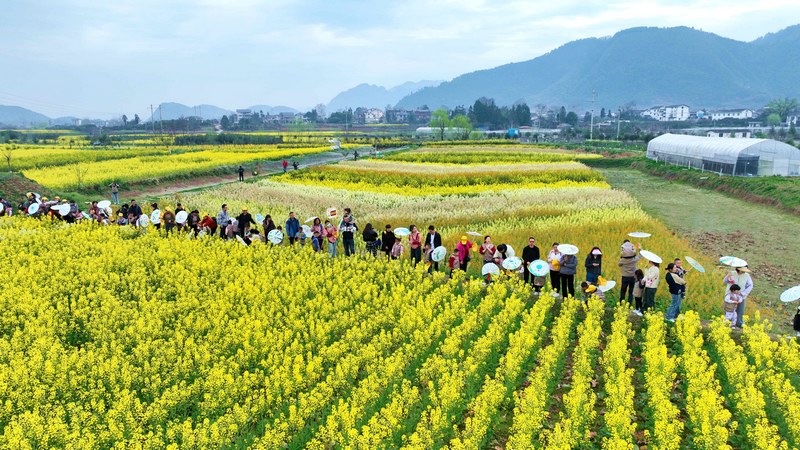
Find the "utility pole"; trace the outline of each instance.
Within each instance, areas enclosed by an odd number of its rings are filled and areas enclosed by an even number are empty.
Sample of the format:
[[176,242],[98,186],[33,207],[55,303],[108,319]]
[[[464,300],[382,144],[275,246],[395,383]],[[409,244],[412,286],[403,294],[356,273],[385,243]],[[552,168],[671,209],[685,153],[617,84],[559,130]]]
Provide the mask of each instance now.
[[621,108],[622,107],[618,107],[617,126],[616,140],[619,140],[620,130],[621,109]]
[[592,92],[592,101],[590,129],[590,140],[593,140],[593,119],[595,104],[596,96],[596,92],[594,89]]

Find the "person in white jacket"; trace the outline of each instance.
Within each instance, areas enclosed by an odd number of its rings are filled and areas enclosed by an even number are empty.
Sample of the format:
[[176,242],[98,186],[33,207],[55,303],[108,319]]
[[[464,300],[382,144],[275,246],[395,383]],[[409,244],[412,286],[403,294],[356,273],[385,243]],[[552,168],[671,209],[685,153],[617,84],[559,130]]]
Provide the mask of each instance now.
[[659,264],[649,260],[649,266],[645,273],[645,286],[643,296],[643,302],[642,311],[643,313],[650,309],[655,308],[655,298],[660,276]]
[[160,229],[161,221],[161,213],[156,202],[151,204],[152,211],[150,217],[150,222],[154,225],[156,229]]
[[749,269],[746,265],[745,267],[738,267],[727,274],[723,281],[726,286],[726,294],[730,293],[730,287],[735,284],[741,288],[742,301],[738,305],[736,309],[737,318],[735,326],[740,329],[743,325],[743,317],[745,310],[746,301],[754,286]]

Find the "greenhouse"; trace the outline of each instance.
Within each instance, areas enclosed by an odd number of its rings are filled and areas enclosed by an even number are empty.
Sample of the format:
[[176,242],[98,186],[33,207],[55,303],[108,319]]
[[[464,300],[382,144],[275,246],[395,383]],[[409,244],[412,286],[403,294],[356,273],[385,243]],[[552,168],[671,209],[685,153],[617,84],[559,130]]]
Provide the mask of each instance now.
[[800,149],[779,141],[767,139],[705,137],[669,134],[665,134],[650,141],[647,147],[647,158],[672,164],[709,171],[725,175],[748,176],[800,176]]

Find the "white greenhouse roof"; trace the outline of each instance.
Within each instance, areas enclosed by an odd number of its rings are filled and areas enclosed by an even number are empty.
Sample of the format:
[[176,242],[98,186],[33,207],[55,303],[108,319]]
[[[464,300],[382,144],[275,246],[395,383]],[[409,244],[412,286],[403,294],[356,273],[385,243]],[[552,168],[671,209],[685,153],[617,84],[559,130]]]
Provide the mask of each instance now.
[[791,154],[797,152],[800,157],[800,150],[785,143],[769,139],[709,137],[669,134],[665,134],[651,140],[648,144],[648,156],[653,152],[664,154],[698,157],[725,163],[736,163],[740,154],[751,155],[758,155],[763,152],[772,153],[782,153]]
[[721,163],[736,166],[741,156],[748,160],[758,159],[758,175],[800,175],[800,149],[785,143],[770,139],[737,138],[721,137],[709,137],[669,134],[665,134],[651,140],[647,147],[647,158],[688,165],[692,161],[700,162],[699,167],[705,167],[707,163]]

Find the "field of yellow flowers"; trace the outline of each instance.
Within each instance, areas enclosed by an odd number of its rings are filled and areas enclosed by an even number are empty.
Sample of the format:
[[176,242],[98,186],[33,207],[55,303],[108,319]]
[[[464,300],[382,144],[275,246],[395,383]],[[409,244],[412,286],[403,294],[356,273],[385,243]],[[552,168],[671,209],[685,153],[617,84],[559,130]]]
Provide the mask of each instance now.
[[[174,147],[135,145],[129,147],[109,149],[74,148],[64,145],[22,145],[0,144],[0,151],[11,156],[10,165],[13,170],[22,172],[25,176],[50,189],[59,191],[84,189],[92,187],[103,187],[114,181],[122,184],[137,183],[154,183],[171,179],[216,174],[232,170],[240,164],[251,166],[255,163],[298,157],[330,151],[330,146],[317,143],[310,145],[265,145],[206,145],[186,147]],[[343,144],[343,149],[356,148],[356,144]]]
[[[605,303],[593,296],[588,302],[535,294],[516,277],[503,275],[488,286],[472,270],[449,277],[412,267],[406,256],[395,262],[365,255],[333,258],[306,248],[255,244],[248,247],[209,236],[197,239],[145,229],[53,222],[11,217],[0,222],[0,448],[248,448],[567,449],[798,448],[800,444],[800,348],[796,341],[772,336],[770,325],[756,312],[740,334],[718,319],[722,272],[708,258],[694,254],[712,273],[690,275],[685,311],[673,325],[659,311],[639,319],[610,292]],[[618,279],[616,260],[620,243],[630,230],[654,233],[642,245],[666,258],[694,253],[692,247],[646,213],[626,193],[612,190],[576,161],[543,161],[557,176],[572,177],[573,185],[533,181],[544,170],[529,160],[482,170],[467,162],[461,172],[435,162],[353,162],[327,168],[305,170],[252,184],[234,184],[179,197],[186,206],[214,214],[221,203],[283,219],[291,209],[301,217],[323,214],[327,207],[351,207],[359,224],[437,225],[448,248],[467,230],[485,233],[520,250],[532,234],[545,252],[553,240],[577,244],[584,254],[594,244],[604,249],[604,277]],[[450,178],[475,178],[474,189],[456,192]],[[399,191],[404,176],[414,190]],[[666,296],[658,297],[659,309],[665,308]]]

